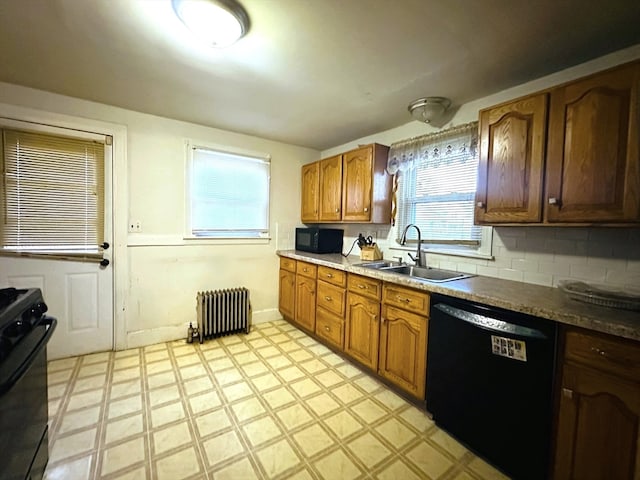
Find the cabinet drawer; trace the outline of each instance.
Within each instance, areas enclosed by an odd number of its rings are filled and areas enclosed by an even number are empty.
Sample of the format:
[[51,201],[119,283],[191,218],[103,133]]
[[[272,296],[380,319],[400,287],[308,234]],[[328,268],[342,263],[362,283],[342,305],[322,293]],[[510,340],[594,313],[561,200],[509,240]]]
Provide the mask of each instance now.
[[296,274],[316,279],[317,266],[309,263],[303,262],[296,262]]
[[344,343],[344,321],[322,310],[318,310],[316,317],[316,329],[315,331],[318,336],[342,350]]
[[317,306],[325,309],[341,318],[344,318],[345,308],[345,292],[344,288],[337,287],[322,281],[319,281],[317,285]]
[[568,329],[566,332],[565,359],[583,364],[640,382],[640,343],[596,333],[578,330]]
[[348,277],[348,290],[366,297],[380,301],[382,288],[382,283],[381,281],[362,276],[350,274]]
[[393,284],[385,283],[383,289],[383,300],[385,304],[395,306],[421,315],[428,316],[429,314],[429,297],[428,293],[411,289]]
[[317,278],[324,281],[343,288],[346,286],[346,282],[347,274],[343,271],[330,268],[329,267],[319,266],[318,269],[318,274]]
[[286,270],[295,273],[296,271],[296,261],[292,259],[283,257],[280,257],[280,269]]

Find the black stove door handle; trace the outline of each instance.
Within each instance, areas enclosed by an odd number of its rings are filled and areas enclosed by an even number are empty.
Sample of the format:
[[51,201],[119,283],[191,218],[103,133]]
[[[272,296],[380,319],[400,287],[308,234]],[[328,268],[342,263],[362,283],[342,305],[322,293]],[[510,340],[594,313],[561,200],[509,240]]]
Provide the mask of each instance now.
[[45,348],[57,325],[57,320],[52,317],[44,316],[38,326],[48,326],[48,327],[45,333],[17,370],[11,375],[7,381],[0,385],[0,395],[2,395],[11,389],[27,372],[41,351]]

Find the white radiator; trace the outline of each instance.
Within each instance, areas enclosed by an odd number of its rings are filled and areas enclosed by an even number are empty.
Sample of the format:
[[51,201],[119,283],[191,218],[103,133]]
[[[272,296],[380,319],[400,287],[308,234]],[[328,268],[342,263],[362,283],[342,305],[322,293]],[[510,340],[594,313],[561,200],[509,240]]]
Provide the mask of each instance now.
[[249,290],[245,287],[202,292],[197,292],[197,324],[200,343],[206,338],[211,338],[243,331],[249,334],[251,321],[251,310]]

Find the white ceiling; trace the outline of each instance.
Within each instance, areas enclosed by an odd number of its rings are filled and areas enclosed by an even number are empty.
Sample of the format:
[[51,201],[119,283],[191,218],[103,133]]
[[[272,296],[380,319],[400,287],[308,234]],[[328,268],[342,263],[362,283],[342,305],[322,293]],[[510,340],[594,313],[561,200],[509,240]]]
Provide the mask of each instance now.
[[253,22],[249,34],[227,50],[215,50],[198,43],[173,14],[170,0],[0,0],[0,80],[134,110],[322,150],[411,121],[406,105],[422,96],[446,96],[458,105],[561,69],[640,42],[640,1],[632,0],[241,0]]

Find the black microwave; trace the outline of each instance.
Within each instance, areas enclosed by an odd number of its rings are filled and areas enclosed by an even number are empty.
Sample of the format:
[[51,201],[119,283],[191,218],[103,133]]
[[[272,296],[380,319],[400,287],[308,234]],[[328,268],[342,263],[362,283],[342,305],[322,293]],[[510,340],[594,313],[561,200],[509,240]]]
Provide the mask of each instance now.
[[308,252],[317,253],[341,253],[343,245],[343,230],[338,229],[320,228],[296,228],[295,243],[295,249]]

